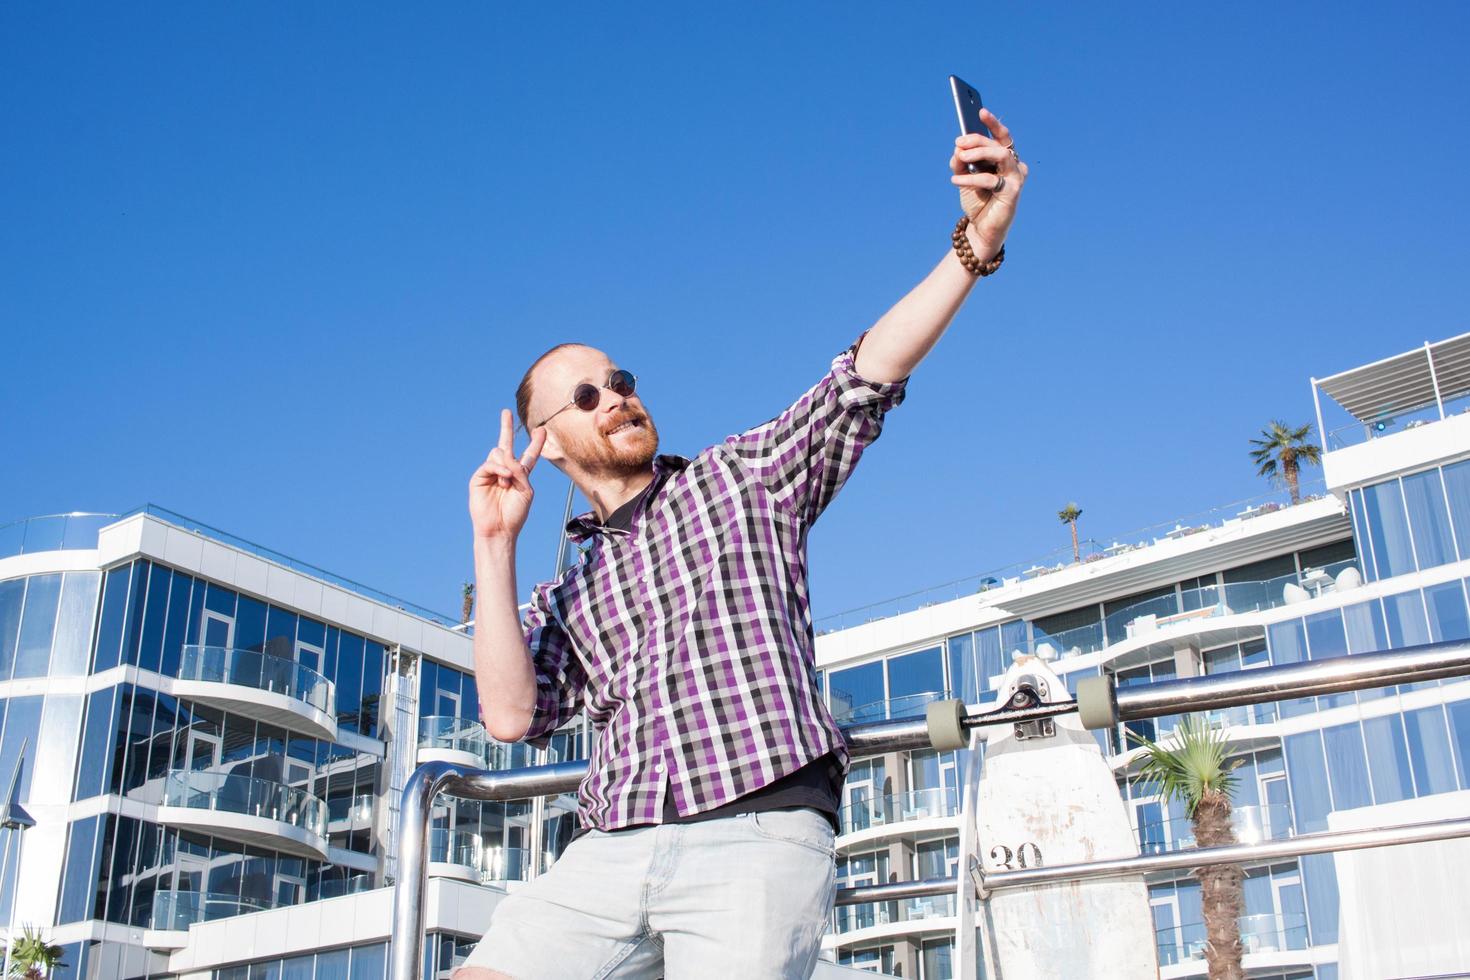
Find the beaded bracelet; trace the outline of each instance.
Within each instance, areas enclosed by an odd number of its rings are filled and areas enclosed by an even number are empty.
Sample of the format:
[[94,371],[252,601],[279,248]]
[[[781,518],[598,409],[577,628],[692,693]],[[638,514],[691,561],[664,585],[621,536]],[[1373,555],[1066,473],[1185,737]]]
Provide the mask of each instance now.
[[973,275],[980,277],[989,276],[999,269],[1005,257],[1005,245],[987,262],[983,263],[976,257],[965,233],[970,221],[969,215],[963,215],[959,220],[952,235],[953,246],[962,265]]

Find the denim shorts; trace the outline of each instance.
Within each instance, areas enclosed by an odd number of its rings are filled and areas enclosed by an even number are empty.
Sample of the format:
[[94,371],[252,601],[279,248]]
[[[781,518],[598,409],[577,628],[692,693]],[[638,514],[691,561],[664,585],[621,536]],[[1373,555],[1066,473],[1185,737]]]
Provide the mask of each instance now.
[[814,808],[801,807],[716,818],[693,823],[644,826],[608,832],[592,830],[570,844],[550,870],[505,897],[494,909],[490,929],[463,965],[490,968],[521,980],[599,980],[612,977],[699,980],[716,977],[808,979],[813,973],[836,891],[833,829],[827,817]]

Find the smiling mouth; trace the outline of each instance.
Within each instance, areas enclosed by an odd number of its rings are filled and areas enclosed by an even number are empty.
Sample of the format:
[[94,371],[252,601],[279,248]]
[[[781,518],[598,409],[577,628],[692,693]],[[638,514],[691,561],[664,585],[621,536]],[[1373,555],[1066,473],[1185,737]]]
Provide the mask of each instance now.
[[605,434],[609,436],[621,431],[632,428],[640,427],[642,423],[638,420],[628,420],[606,431]]

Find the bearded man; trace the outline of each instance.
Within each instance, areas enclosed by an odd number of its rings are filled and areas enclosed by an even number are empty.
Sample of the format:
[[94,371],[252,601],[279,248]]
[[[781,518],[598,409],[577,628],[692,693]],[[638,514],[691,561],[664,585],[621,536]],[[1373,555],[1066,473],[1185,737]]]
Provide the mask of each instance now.
[[[517,413],[532,438],[517,459],[510,411],[503,412],[500,442],[471,478],[469,492],[479,604],[474,636],[476,682],[489,734],[499,740],[544,746],[554,731],[584,710],[597,731],[578,796],[579,831],[550,870],[499,902],[485,937],[455,975],[456,980],[634,977],[811,977],[835,894],[834,835],[849,750],[817,687],[804,555],[808,530],[844,483],[889,409],[901,403],[909,375],[942,335],[978,278],[996,270],[1026,176],[1006,126],[985,110],[990,133],[957,138],[949,164],[964,215],[938,267],[835,359],[828,374],[776,418],[688,458],[657,454],[658,430],[636,391],[636,379],[599,350],[569,343],[552,348],[529,368],[516,394]],[[535,588],[529,614],[519,621],[514,548],[533,499],[529,474],[541,456],[566,473],[594,508],[567,526],[573,540],[591,542],[580,563]],[[991,165],[995,172],[969,173],[971,163]]]

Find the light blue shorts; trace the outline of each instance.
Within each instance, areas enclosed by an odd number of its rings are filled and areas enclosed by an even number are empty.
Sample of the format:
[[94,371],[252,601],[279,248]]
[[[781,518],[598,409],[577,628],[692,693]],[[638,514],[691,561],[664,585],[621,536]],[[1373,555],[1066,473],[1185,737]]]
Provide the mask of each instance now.
[[521,980],[599,980],[610,977],[703,980],[713,977],[808,979],[813,973],[836,891],[833,830],[826,816],[812,808],[802,807],[717,818],[693,823],[647,826],[609,832],[593,830],[573,842],[549,871],[502,899],[494,911],[489,930],[463,965],[490,968]]

